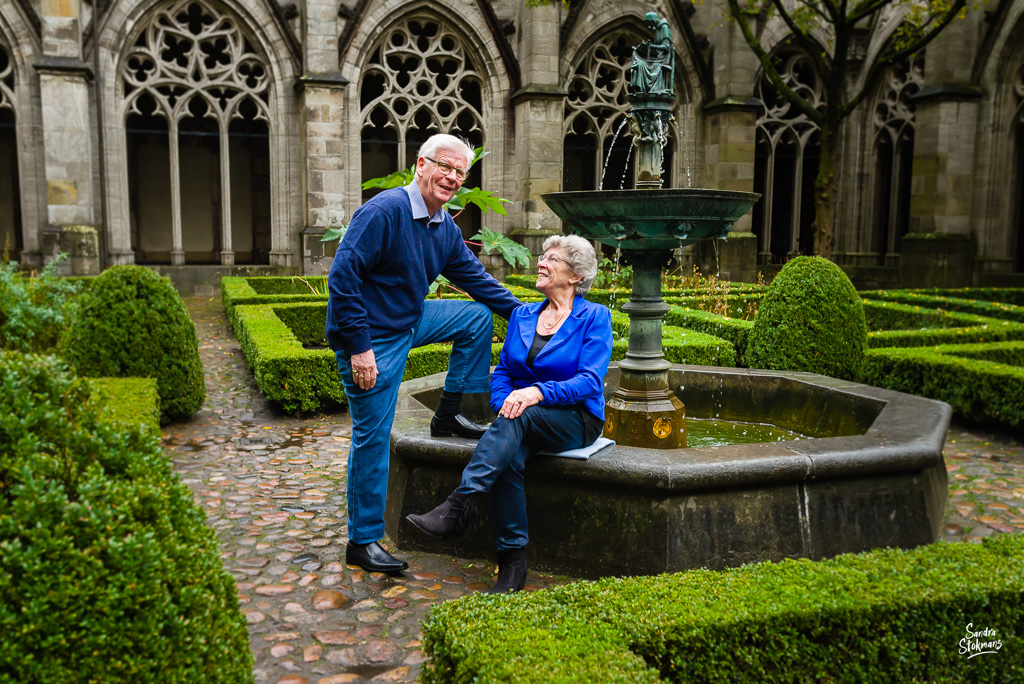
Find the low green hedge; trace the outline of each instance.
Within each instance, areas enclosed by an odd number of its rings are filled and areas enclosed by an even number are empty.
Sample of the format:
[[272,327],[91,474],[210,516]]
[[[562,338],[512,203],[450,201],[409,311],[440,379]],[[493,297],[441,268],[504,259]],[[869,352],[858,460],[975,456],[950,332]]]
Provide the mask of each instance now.
[[111,422],[118,422],[125,425],[140,425],[158,431],[160,424],[159,397],[156,380],[151,378],[86,378],[92,400],[98,404],[101,418]]
[[216,537],[163,453],[158,432],[106,422],[90,397],[90,385],[75,378],[58,358],[0,353],[0,634],[0,682],[251,682],[253,662],[245,620],[239,609],[235,581],[222,565]]
[[991,343],[934,346],[931,351],[963,358],[989,361],[999,364],[1024,367],[1024,341],[1011,341]]
[[[959,344],[932,348],[892,348],[872,349],[867,351],[858,380],[863,383],[932,398],[948,403],[958,415],[977,421],[993,421],[1014,427],[1024,427],[1024,367],[957,356]],[[977,352],[977,347],[968,347],[968,354]]]
[[863,304],[866,322],[869,330],[877,331],[902,330],[915,330],[937,328],[952,328],[982,325],[994,320],[977,314],[949,311],[942,309],[919,305],[864,299]]
[[108,268],[95,278],[92,284],[78,299],[78,311],[62,338],[59,351],[81,377],[151,377],[157,379],[162,423],[188,419],[202,407],[205,399],[205,382],[196,329],[182,300],[167,278],[162,278],[146,267],[134,265],[121,265]]
[[[335,409],[348,405],[333,352],[328,349],[305,349],[296,331],[307,337],[306,342],[323,340],[323,325],[325,306],[322,302],[311,303],[286,303],[266,305],[240,305],[233,309],[233,327],[249,368],[253,371],[259,391],[269,400],[288,412],[309,412]],[[451,345],[435,344],[411,350],[403,377],[407,380],[446,371]],[[501,344],[493,344],[492,349],[492,364],[496,363]],[[319,337],[313,334],[320,325]]]
[[[736,347],[730,342],[721,338],[699,332],[665,325],[663,329],[662,341],[664,355],[671,363],[709,366],[736,367]],[[624,359],[628,347],[629,327],[629,317],[621,312],[611,312],[614,339],[612,361],[618,361]]]
[[1024,322],[1024,306],[995,301],[987,301],[979,299],[969,299],[920,293],[916,291],[898,290],[880,290],[860,293],[865,299],[900,303],[947,311],[973,314],[990,318],[1004,319],[1019,322]]
[[707,334],[727,341],[733,344],[736,352],[735,365],[744,367],[748,338],[753,326],[753,322],[739,318],[727,318],[697,309],[688,309],[684,307],[672,306],[666,316],[664,324]]
[[[325,290],[320,294],[313,293],[307,286],[304,291],[297,288],[292,292],[264,292],[268,289],[284,289],[282,281],[290,281],[290,278],[271,278],[221,277],[221,290],[222,302],[229,319],[232,317],[232,311],[235,306],[244,305],[296,302],[311,302],[324,301],[328,298]],[[267,287],[261,284],[261,280],[270,280],[275,281],[275,287]]]
[[[699,570],[672,575],[609,579],[508,596],[474,595],[434,607],[423,625],[425,651],[433,658],[421,673],[425,682],[764,682],[948,682],[957,681],[1004,682],[1024,680],[1024,536],[1000,535],[975,544],[936,544],[908,551],[887,549],[815,562],[804,560],[757,564],[718,572]],[[994,630],[1001,647],[996,653],[971,659],[959,652],[968,627]]]
[[967,327],[945,328],[928,328],[916,330],[885,330],[868,332],[868,348],[901,347],[903,348],[953,344],[969,344],[1024,340],[1024,325],[995,319],[987,319],[986,323]]
[[905,290],[901,292],[933,296],[980,300],[988,302],[998,302],[1020,306],[1024,306],[1024,288],[991,288],[970,287],[966,288],[930,288]]

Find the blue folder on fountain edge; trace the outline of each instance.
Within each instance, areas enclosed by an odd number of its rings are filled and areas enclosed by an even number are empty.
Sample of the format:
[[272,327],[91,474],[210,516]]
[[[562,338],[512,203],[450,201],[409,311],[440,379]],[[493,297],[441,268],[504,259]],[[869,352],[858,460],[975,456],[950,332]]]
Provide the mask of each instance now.
[[599,437],[594,443],[586,447],[579,448],[556,453],[544,451],[539,452],[540,455],[544,455],[585,460],[615,444],[613,440],[602,437]]

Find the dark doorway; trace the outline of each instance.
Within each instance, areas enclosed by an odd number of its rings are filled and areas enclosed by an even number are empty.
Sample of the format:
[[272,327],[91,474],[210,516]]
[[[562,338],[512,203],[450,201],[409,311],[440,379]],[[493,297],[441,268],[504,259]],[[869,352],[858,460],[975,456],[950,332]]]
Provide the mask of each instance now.
[[[14,113],[8,109],[0,109],[0,256],[16,261],[20,261],[23,245],[23,235],[18,166],[17,142]],[[0,51],[0,59],[5,55]]]

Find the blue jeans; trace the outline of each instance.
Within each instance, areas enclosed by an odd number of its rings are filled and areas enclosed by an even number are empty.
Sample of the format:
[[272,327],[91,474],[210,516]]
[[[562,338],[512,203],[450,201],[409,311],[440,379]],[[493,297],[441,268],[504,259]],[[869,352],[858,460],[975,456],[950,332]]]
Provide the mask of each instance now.
[[425,302],[422,316],[413,329],[371,340],[378,373],[374,388],[362,390],[352,380],[349,353],[336,351],[336,360],[348,400],[352,424],[351,446],[349,451],[347,500],[349,541],[359,544],[380,540],[385,534],[384,517],[388,476],[390,436],[399,389],[410,349],[434,343],[453,341],[444,389],[454,392],[471,393],[488,391],[493,322],[490,309],[476,302],[448,300],[431,300]]
[[558,452],[582,447],[593,443],[601,434],[585,421],[576,406],[544,406],[539,404],[528,407],[518,418],[509,419],[499,416],[480,440],[469,463],[464,469],[461,483],[456,492],[463,494],[478,494],[490,492],[491,512],[499,551],[525,547],[529,541],[524,483],[524,470],[527,459],[540,451]]

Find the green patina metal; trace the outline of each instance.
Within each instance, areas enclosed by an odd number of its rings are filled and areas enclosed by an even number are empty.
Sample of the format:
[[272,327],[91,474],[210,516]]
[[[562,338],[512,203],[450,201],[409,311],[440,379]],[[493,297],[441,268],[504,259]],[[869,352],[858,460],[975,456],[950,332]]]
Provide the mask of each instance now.
[[625,358],[619,365],[622,371],[620,384],[607,404],[605,434],[623,445],[662,449],[675,449],[687,447],[685,409],[679,398],[668,387],[668,371],[671,366],[662,353],[662,321],[669,308],[661,297],[661,269],[671,260],[673,249],[705,239],[725,238],[735,221],[746,213],[760,196],[754,193],[700,189],[662,189],[663,148],[667,142],[676,98],[673,78],[675,53],[668,24],[653,11],[644,17],[655,36],[635,47],[630,73],[628,119],[637,153],[636,190],[547,193],[541,196],[555,214],[567,222],[573,232],[621,249],[633,272],[633,289],[630,301],[621,308],[630,316],[629,347]]

